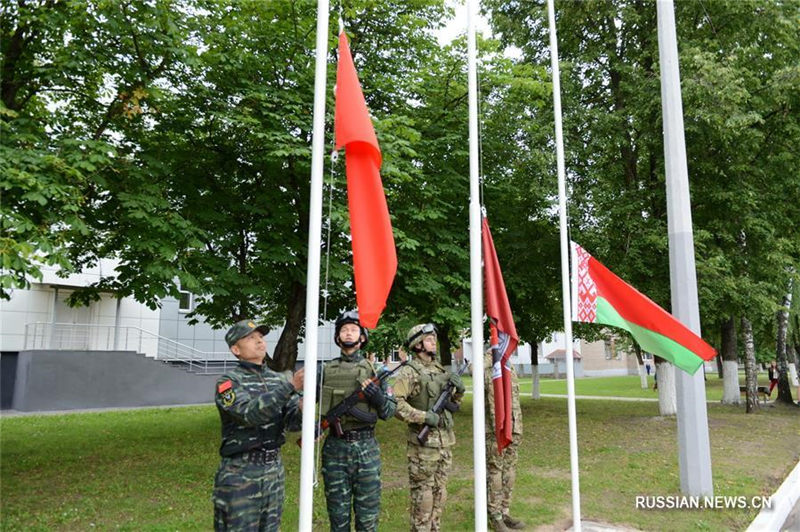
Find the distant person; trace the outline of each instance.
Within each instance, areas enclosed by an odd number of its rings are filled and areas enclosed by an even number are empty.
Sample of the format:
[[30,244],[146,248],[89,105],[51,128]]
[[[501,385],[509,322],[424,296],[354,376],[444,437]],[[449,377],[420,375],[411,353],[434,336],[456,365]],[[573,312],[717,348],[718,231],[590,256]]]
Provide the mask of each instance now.
[[651,365],[649,361],[645,363],[645,367],[647,375],[648,376],[649,376],[651,372]]
[[300,431],[302,423],[301,406],[301,391],[303,387],[304,370],[300,369],[291,376],[291,382],[283,375],[272,370],[265,364],[266,346],[264,335],[269,330],[264,326],[257,326],[253,320],[243,320],[231,327],[226,334],[225,339],[231,351],[240,362],[216,381],[215,402],[221,418],[222,442],[220,448],[221,462],[215,478],[212,500],[214,504],[214,527],[216,531],[242,530],[279,531],[284,497],[285,472],[279,448],[285,443],[285,430]]
[[779,376],[776,360],[772,360],[768,369],[768,376],[770,383],[768,394],[770,397],[773,390],[778,383],[778,374]]

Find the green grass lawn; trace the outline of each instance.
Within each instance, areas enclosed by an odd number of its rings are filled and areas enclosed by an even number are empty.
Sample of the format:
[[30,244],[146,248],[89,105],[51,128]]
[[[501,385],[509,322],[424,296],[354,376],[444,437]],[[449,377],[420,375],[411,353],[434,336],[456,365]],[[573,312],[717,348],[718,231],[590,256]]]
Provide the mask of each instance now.
[[[92,529],[153,530],[192,530],[212,528],[210,496],[213,475],[218,464],[219,420],[214,406],[195,407],[0,419],[0,474],[3,530],[83,530]],[[700,530],[745,529],[757,510],[636,510],[634,504],[636,495],[679,495],[675,418],[658,417],[658,403],[577,400],[582,518],[650,530]],[[751,496],[772,494],[800,457],[800,409],[770,405],[757,414],[745,415],[743,408],[709,404],[709,415],[715,495]],[[569,454],[565,398],[523,399],[525,429],[512,511],[534,527],[566,528],[571,518]],[[378,424],[384,459],[381,530],[408,530],[408,501],[404,426],[397,420]],[[471,406],[469,396],[456,418],[458,443],[454,451],[454,467],[448,483],[449,497],[444,516],[444,530],[474,529]],[[295,530],[298,519],[299,451],[293,434],[283,451],[288,478],[283,530]],[[322,487],[315,491],[314,530],[328,529]]]
[[[654,399],[658,399],[658,391],[653,389],[654,380],[652,376],[647,378],[648,386],[647,390],[642,388],[639,376],[633,375],[625,376],[599,377],[588,377],[575,379],[575,387],[576,395]],[[540,394],[567,395],[567,387],[565,378],[556,380],[543,377],[540,381]],[[723,393],[723,381],[714,374],[708,374],[706,382],[706,396],[709,401],[720,401]],[[521,394],[530,394],[532,387],[531,376],[524,377],[520,378]],[[768,384],[765,376],[759,381],[760,385]],[[465,381],[471,388],[471,377],[466,377]],[[744,385],[744,376],[740,374],[740,383]]]

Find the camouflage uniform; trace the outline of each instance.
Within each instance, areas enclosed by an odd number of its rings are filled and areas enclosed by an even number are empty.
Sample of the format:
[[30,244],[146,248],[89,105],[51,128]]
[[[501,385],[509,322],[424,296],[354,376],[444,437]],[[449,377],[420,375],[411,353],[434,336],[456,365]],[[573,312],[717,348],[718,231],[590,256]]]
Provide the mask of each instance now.
[[519,398],[519,384],[515,369],[511,365],[512,403],[512,440],[509,446],[505,448],[502,454],[499,453],[495,434],[495,410],[494,393],[492,381],[492,354],[486,354],[484,358],[485,424],[487,463],[488,511],[490,520],[508,520],[512,493],[515,481],[518,450],[523,431],[522,416]]
[[[416,436],[425,425],[426,414],[447,384],[450,374],[437,360],[424,361],[418,356],[399,371],[393,389],[397,404],[396,417],[408,424],[407,452],[411,506],[411,531],[441,531],[441,518],[447,495],[446,482],[452,462],[452,447],[455,443],[452,412],[445,410],[441,413],[442,419],[439,427],[431,427],[427,441],[421,445]],[[460,395],[454,399],[460,401]]]
[[[381,492],[381,464],[380,447],[374,436],[375,424],[359,420],[346,414],[341,420],[343,434],[339,436],[332,425],[322,449],[322,469],[328,513],[332,532],[351,531],[351,501],[356,531],[376,531],[378,526]],[[360,350],[348,355],[342,352],[341,356],[324,366],[320,407],[322,412],[326,412],[354,391],[361,388],[361,383],[367,378],[375,376],[375,372],[371,364],[362,356]],[[396,402],[386,394],[386,400],[380,409],[367,402],[357,404],[357,409],[374,414],[384,420],[395,414]]]
[[279,531],[283,504],[285,472],[280,455],[280,447],[285,441],[284,430],[301,430],[302,418],[299,406],[300,397],[284,376],[269,369],[266,365],[259,365],[240,360],[237,366],[217,381],[215,400],[222,421],[221,463],[216,475],[213,494],[215,530],[250,530]]

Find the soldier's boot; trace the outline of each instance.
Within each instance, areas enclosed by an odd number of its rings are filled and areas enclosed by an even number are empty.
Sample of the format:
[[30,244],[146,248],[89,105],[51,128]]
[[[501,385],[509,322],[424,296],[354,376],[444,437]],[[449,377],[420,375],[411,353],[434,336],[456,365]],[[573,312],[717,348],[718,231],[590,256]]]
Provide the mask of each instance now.
[[492,529],[496,532],[507,532],[510,530],[506,526],[503,519],[499,517],[495,518],[490,517],[489,522]]
[[519,530],[525,528],[525,523],[518,519],[514,518],[508,514],[504,514],[502,519],[504,523],[508,529],[514,529]]

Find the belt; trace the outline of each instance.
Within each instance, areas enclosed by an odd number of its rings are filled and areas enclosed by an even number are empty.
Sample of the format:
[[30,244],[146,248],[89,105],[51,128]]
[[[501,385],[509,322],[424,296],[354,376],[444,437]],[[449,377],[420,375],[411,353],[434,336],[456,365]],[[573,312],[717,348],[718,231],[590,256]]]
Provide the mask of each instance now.
[[253,464],[266,465],[277,461],[280,457],[280,449],[255,448],[241,453],[238,457]]
[[374,427],[369,427],[367,428],[344,431],[341,436],[336,435],[335,431],[330,432],[332,436],[349,442],[354,442],[366,440],[374,438]]

